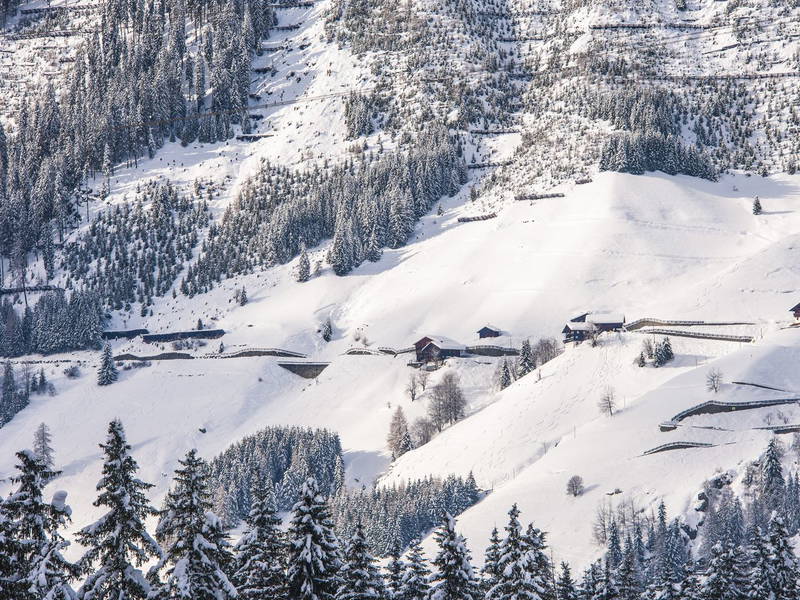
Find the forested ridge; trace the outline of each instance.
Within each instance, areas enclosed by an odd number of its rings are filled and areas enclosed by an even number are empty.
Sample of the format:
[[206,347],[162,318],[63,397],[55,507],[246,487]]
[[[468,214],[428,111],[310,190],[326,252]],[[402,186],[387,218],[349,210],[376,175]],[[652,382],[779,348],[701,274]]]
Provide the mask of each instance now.
[[[226,279],[289,262],[318,244],[332,240],[324,258],[334,274],[345,275],[365,261],[379,261],[383,248],[398,248],[410,241],[416,221],[468,182],[468,166],[504,164],[487,176],[478,175],[469,197],[497,204],[507,191],[540,190],[566,180],[584,180],[593,169],[639,174],[653,170],[713,179],[734,168],[761,175],[798,169],[800,117],[793,104],[800,70],[800,52],[777,62],[771,36],[790,41],[795,31],[796,4],[745,0],[704,8],[700,16],[672,1],[636,6],[626,30],[616,21],[629,7],[626,0],[615,0],[596,12],[589,1],[538,2],[522,7],[509,0],[458,0],[435,5],[420,1],[397,5],[380,0],[328,3],[320,8],[322,41],[330,51],[355,55],[372,76],[369,91],[354,81],[349,93],[340,95],[350,152],[319,157],[298,167],[266,160],[242,181],[227,208],[213,217],[207,206],[217,183],[208,180],[185,190],[168,181],[140,183],[137,193],[107,206],[114,173],[158,155],[165,144],[211,144],[250,131],[256,80],[251,64],[277,24],[280,6],[261,0],[137,0],[131,3],[105,0],[80,25],[86,30],[63,90],[42,83],[0,131],[0,245],[4,284],[17,287],[52,282],[66,289],[67,298],[76,290],[93,293],[104,310],[148,317],[158,296],[204,294]],[[481,135],[520,133],[520,141],[510,159],[493,163]],[[50,17],[29,16],[14,27],[21,32],[46,32]],[[714,36],[730,34],[737,42],[720,47]],[[738,59],[747,67],[742,73],[729,70]],[[322,73],[307,60],[296,68]],[[300,282],[312,275],[310,267],[300,269]],[[70,17],[61,14],[58,27],[66,27]],[[10,14],[17,4],[5,3],[3,12]],[[778,71],[782,78],[757,78]],[[22,322],[24,306],[15,304]]]

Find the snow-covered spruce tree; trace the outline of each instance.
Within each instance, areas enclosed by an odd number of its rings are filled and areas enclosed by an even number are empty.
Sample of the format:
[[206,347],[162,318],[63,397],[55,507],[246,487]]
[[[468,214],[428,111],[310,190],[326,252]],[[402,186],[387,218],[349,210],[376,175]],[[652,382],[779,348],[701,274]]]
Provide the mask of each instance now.
[[762,206],[760,200],[758,196],[756,196],[753,202],[752,211],[753,215],[760,215],[762,212]]
[[478,600],[481,596],[480,587],[474,575],[465,539],[455,531],[455,520],[449,513],[445,513],[442,525],[434,534],[439,550],[433,562],[436,569],[431,578],[430,600]]
[[557,596],[559,600],[578,600],[579,597],[575,582],[572,577],[571,571],[569,566],[566,562],[562,562],[560,572],[556,584]]
[[310,263],[305,245],[303,244],[301,248],[300,256],[298,262],[296,272],[296,281],[301,282],[305,282],[309,280],[310,276]]
[[10,479],[17,487],[2,504],[2,519],[10,542],[3,550],[7,558],[0,561],[10,563],[11,575],[1,583],[10,593],[7,598],[15,600],[74,600],[75,594],[68,582],[78,575],[78,568],[63,557],[62,550],[70,544],[63,539],[59,531],[69,519],[72,510],[64,502],[66,493],[57,493],[49,504],[43,500],[43,489],[46,483],[56,477],[60,473],[52,470],[31,451],[25,450],[15,453],[20,463],[15,466],[20,473]]
[[427,566],[422,553],[422,549],[419,540],[415,538],[410,543],[407,555],[407,559],[396,599],[399,600],[426,600],[429,592],[429,583],[430,571]]
[[75,537],[88,550],[78,562],[86,578],[77,595],[82,600],[145,600],[150,592],[150,586],[138,567],[152,559],[160,559],[162,555],[159,545],[146,530],[145,518],[159,514],[157,510],[151,506],[144,493],[154,486],[137,479],[138,464],[129,452],[131,447],[127,442],[122,422],[115,419],[109,424],[106,442],[99,445],[105,455],[102,476],[97,485],[99,493],[94,506],[106,508],[107,512],[97,521],[79,531]]
[[772,596],[772,586],[769,578],[770,570],[770,558],[768,546],[759,528],[751,533],[750,540],[747,550],[747,582],[745,591],[747,600],[771,600]]
[[554,568],[547,554],[546,533],[534,527],[532,523],[529,523],[524,536],[524,542],[527,550],[528,556],[527,564],[531,574],[531,577],[541,592],[541,597],[547,600],[555,599],[555,591],[553,586],[554,578]]
[[118,371],[115,364],[110,344],[106,343],[104,346],[101,357],[101,363],[98,372],[98,385],[103,386],[113,384],[118,378]]
[[45,423],[41,423],[34,433],[33,450],[37,457],[44,462],[46,466],[52,470],[54,467],[54,451],[51,445],[52,439],[49,428]]
[[176,470],[172,489],[168,494],[165,507],[157,527],[156,536],[164,549],[167,568],[165,580],[154,597],[158,600],[226,600],[237,597],[236,591],[228,576],[233,562],[229,543],[218,518],[210,510],[210,495],[207,484],[207,467],[204,461],[197,456],[197,451],[193,448],[180,463],[180,467]]
[[636,562],[635,555],[631,544],[626,543],[626,547],[622,561],[616,573],[617,587],[619,594],[620,600],[638,600],[643,590],[640,577],[639,566]]
[[343,564],[339,575],[341,582],[336,596],[337,600],[375,600],[385,598],[386,592],[381,574],[375,564],[375,560],[369,550],[362,527],[358,523],[354,534],[350,539],[345,547]]
[[743,597],[745,584],[744,578],[737,549],[732,546],[723,547],[720,543],[711,549],[711,555],[700,592],[701,600],[739,600]]
[[497,584],[488,591],[487,597],[491,600],[539,600],[543,597],[544,589],[539,587],[533,576],[535,569],[530,564],[531,557],[522,534],[522,529],[519,519],[519,511],[515,503],[509,511],[509,522],[505,528],[506,536],[500,544],[498,567]]
[[333,529],[326,500],[320,493],[316,481],[310,477],[304,484],[298,501],[293,508],[288,534],[288,558],[287,579],[289,600],[330,600],[334,598],[339,586],[338,574],[342,564],[339,544]]
[[602,567],[599,560],[585,568],[582,578],[579,593],[581,600],[591,600],[597,597],[600,589],[600,582],[602,575]]
[[497,384],[500,390],[503,390],[510,386],[513,381],[509,365],[507,360],[503,360],[498,373],[497,378]]
[[797,561],[783,518],[775,515],[770,522],[768,530],[768,570],[767,577],[770,583],[775,600],[792,600],[798,597],[798,568]]
[[489,592],[499,583],[499,578],[500,568],[499,564],[501,553],[500,547],[501,542],[497,528],[495,526],[491,532],[489,544],[485,551],[484,564],[481,571],[481,585],[484,595],[488,596]]
[[388,598],[395,599],[399,598],[399,593],[401,585],[403,573],[405,568],[405,564],[401,557],[401,550],[399,542],[394,547],[390,555],[390,559],[386,567],[386,574],[385,579]]
[[769,511],[776,510],[782,511],[784,503],[785,489],[785,481],[781,462],[782,450],[777,437],[773,437],[770,441],[762,459],[762,463],[761,494],[763,502]]
[[253,485],[251,509],[247,520],[248,526],[236,546],[236,571],[231,579],[238,592],[238,597],[242,600],[285,600],[287,592],[285,582],[286,546],[284,535],[280,528],[281,520],[277,513],[274,489],[270,480],[261,478]]
[[520,377],[524,376],[536,369],[536,361],[534,357],[529,339],[526,339],[522,342],[519,359],[518,372]]

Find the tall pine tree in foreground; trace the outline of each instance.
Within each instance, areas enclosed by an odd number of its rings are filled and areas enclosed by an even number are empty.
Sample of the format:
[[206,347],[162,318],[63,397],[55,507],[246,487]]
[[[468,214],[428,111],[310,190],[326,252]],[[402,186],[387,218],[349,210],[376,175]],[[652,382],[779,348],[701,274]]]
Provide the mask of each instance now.
[[166,505],[156,531],[157,538],[165,548],[165,557],[168,568],[165,581],[155,597],[159,600],[227,600],[238,595],[228,576],[233,560],[227,539],[218,517],[211,512],[210,495],[207,484],[207,466],[193,448],[180,463],[180,467],[175,471],[174,487],[168,494]]
[[248,526],[236,546],[236,570],[232,579],[241,600],[262,600],[268,598],[272,600],[282,600],[286,598],[285,574],[286,552],[286,545],[283,533],[280,529],[281,520],[277,513],[274,491],[270,480],[261,478],[255,483],[251,493],[253,500],[247,521]]
[[495,526],[491,533],[489,543],[485,551],[484,564],[481,571],[481,585],[484,595],[488,595],[491,590],[499,583],[499,578],[500,568],[499,564],[501,553],[500,547],[501,543],[497,528]]
[[455,532],[455,520],[450,514],[446,513],[442,524],[434,535],[436,541],[439,547],[438,553],[432,564],[437,568],[431,578],[432,585],[430,593],[430,600],[478,600],[480,596],[480,589],[474,576],[469,553],[464,538]]
[[43,498],[43,487],[59,473],[51,470],[33,451],[25,450],[16,454],[19,463],[16,467],[20,473],[10,479],[17,487],[3,503],[1,520],[7,521],[4,526],[9,543],[0,552],[6,555],[11,568],[8,579],[3,582],[4,586],[10,593],[7,598],[15,600],[74,600],[75,594],[67,582],[79,574],[77,568],[63,557],[62,550],[70,544],[62,538],[59,531],[69,519],[70,509],[64,502],[66,495],[58,492],[51,503],[46,503]]
[[423,557],[421,545],[418,539],[414,539],[410,544],[407,556],[407,560],[400,584],[398,593],[396,597],[399,600],[425,600],[429,592],[429,580],[430,572]]
[[798,596],[798,573],[797,562],[783,518],[775,515],[770,522],[768,530],[768,540],[769,550],[767,579],[770,581],[775,600],[795,600]]
[[101,357],[101,363],[98,372],[98,385],[104,386],[109,385],[117,381],[118,377],[118,371],[115,364],[110,344],[106,343],[103,349]]
[[387,595],[391,598],[398,598],[404,569],[405,565],[400,556],[401,552],[400,543],[394,545],[390,555],[390,559],[386,567],[387,574],[386,581]]
[[344,553],[344,562],[340,574],[341,583],[336,598],[340,600],[376,600],[384,597],[385,591],[381,575],[375,564],[375,559],[370,553],[360,522],[356,527],[355,532],[347,544]]
[[556,584],[557,596],[559,600],[578,600],[578,594],[575,583],[572,577],[571,571],[569,565],[565,562],[561,562],[561,570]]
[[122,422],[115,419],[109,424],[106,442],[99,445],[105,455],[102,476],[97,485],[99,494],[93,505],[104,508],[108,511],[97,521],[79,531],[76,536],[79,542],[88,549],[79,563],[87,577],[78,593],[80,600],[145,600],[150,592],[150,586],[138,567],[150,560],[161,558],[161,550],[158,544],[147,531],[144,522],[146,518],[159,514],[148,501],[144,493],[154,486],[137,479],[138,464],[129,453],[131,447],[127,442]]
[[509,522],[505,529],[506,535],[500,546],[498,566],[498,583],[489,591],[488,598],[492,600],[539,600],[544,591],[538,587],[532,576],[536,569],[531,563],[531,557],[523,537],[521,525],[519,521],[519,511],[515,503],[509,511]]
[[319,491],[315,479],[309,477],[303,485],[299,499],[293,508],[288,534],[289,553],[287,575],[289,600],[330,600],[335,597],[339,584],[338,573],[341,567],[340,549],[335,535],[326,500]]

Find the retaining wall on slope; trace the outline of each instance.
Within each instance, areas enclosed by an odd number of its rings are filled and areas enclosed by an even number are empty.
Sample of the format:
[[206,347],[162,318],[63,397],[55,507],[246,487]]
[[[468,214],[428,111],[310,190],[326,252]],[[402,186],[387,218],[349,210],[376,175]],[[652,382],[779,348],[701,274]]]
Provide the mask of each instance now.
[[716,446],[710,443],[682,441],[679,441],[677,442],[670,442],[647,450],[642,453],[643,456],[667,451],[692,448],[708,448]]
[[745,402],[708,401],[692,407],[677,414],[668,421],[660,424],[661,431],[671,431],[675,430],[680,422],[685,419],[690,417],[707,414],[717,414],[762,408],[766,407],[793,404],[800,402],[800,398],[795,397],[791,398],[764,400],[760,400]]
[[330,363],[308,362],[277,362],[278,366],[304,378],[313,379],[320,375]]

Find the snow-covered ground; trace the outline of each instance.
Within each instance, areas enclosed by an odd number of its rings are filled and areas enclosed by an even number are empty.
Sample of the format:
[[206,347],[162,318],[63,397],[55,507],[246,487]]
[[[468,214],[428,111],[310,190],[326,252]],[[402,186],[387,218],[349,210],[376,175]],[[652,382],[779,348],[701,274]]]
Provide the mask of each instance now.
[[[165,493],[178,458],[194,446],[208,459],[245,435],[274,423],[326,427],[341,434],[350,486],[472,471],[489,495],[459,519],[478,560],[492,525],[502,525],[511,502],[519,502],[524,516],[549,532],[555,556],[581,566],[599,551],[590,544],[591,521],[599,503],[630,498],[647,509],[663,498],[672,514],[689,509],[699,485],[717,469],[734,469],[763,448],[770,434],[752,429],[785,419],[800,422],[796,406],[690,418],[686,425],[725,427],[730,432],[682,427],[668,433],[657,426],[681,410],[710,399],[743,401],[786,395],[726,384],[714,397],[705,390],[705,375],[715,364],[728,382],[739,379],[799,391],[800,330],[779,330],[791,320],[787,309],[800,301],[800,176],[749,177],[729,174],[716,183],[652,173],[642,176],[595,173],[591,184],[560,186],[566,197],[515,203],[515,185],[469,201],[470,187],[480,184],[477,174],[458,196],[441,200],[442,216],[434,211],[419,222],[411,242],[401,249],[387,249],[379,263],[366,263],[343,278],[327,269],[303,285],[293,281],[294,263],[226,281],[201,297],[156,298],[153,317],[113,315],[112,328],[146,327],[154,332],[193,328],[198,319],[227,331],[222,340],[228,351],[251,347],[281,347],[332,363],[316,381],[303,380],[278,367],[274,358],[210,359],[155,362],[151,367],[123,371],[120,383],[102,388],[95,385],[96,354],[80,353],[47,358],[84,361],[82,378],[70,380],[63,375],[64,362],[44,365],[58,395],[37,397],[0,432],[0,480],[12,473],[14,451],[30,445],[35,426],[44,421],[52,428],[57,461],[65,473],[49,489],[68,489],[76,528],[99,516],[91,504],[100,470],[99,444],[112,417],[122,417],[145,480],[155,482],[155,502]],[[412,371],[407,356],[342,356],[352,346],[405,348],[424,335],[441,334],[467,344],[477,342],[477,330],[488,322],[504,329],[503,344],[518,346],[525,337],[558,336],[566,319],[589,310],[622,311],[630,322],[641,317],[755,323],[724,331],[755,336],[755,344],[672,338],[677,360],[662,369],[635,366],[643,334],[605,335],[598,347],[570,347],[562,356],[500,393],[492,385],[497,359],[450,360],[466,389],[469,417],[391,465],[384,443],[392,411],[401,404],[410,420],[425,413],[426,395],[412,403],[403,390]],[[217,217],[231,203],[244,180],[265,160],[303,170],[324,159],[343,161],[353,140],[346,140],[341,96],[264,109],[258,132],[276,134],[258,141],[166,147],[133,169],[116,168],[108,204],[91,206],[95,212],[132,197],[139,182],[163,176],[188,189],[195,180],[211,178],[224,186],[210,206]],[[329,3],[320,1],[312,8],[281,11],[282,23],[303,22],[298,31],[277,33],[266,43],[292,48],[258,58],[255,67],[276,66],[276,75],[256,77],[253,90],[262,102],[309,98],[369,88],[374,83],[368,62],[324,40],[321,16]],[[3,73],[43,70],[37,42],[17,40],[13,56],[2,56]],[[478,159],[505,160],[522,142],[520,134],[481,141]],[[612,35],[585,31],[587,25],[610,17],[599,8],[572,24],[584,28],[571,51],[580,52],[590,38]],[[699,441],[720,446],[642,456],[643,451],[671,441]],[[611,418],[600,416],[596,403],[607,386],[614,389],[620,411]],[[114,351],[153,354],[161,349],[137,340],[114,342]],[[588,488],[582,497],[567,498],[563,487],[571,474],[581,474]],[[318,324],[329,317],[334,325],[334,339],[325,344],[317,333]],[[458,217],[497,211],[497,219],[459,224]],[[719,30],[709,48],[731,44],[732,32]],[[326,257],[327,242],[309,250],[312,266]],[[246,286],[249,302],[243,307],[232,300],[235,289]],[[704,2],[700,21],[713,23],[714,3]],[[750,209],[757,194],[765,211],[756,217]],[[730,56],[718,56],[712,65],[732,67]],[[7,118],[17,105],[7,101],[0,117]],[[377,134],[366,139],[370,149],[378,146]],[[217,349],[212,341],[197,354]],[[678,42],[694,43],[685,32]],[[617,17],[635,21],[635,13]]]
[[[158,300],[155,318],[127,325],[146,324],[153,332],[193,326],[198,317],[226,330],[225,347],[286,347],[332,363],[316,381],[303,380],[278,367],[274,358],[203,359],[154,362],[152,367],[123,371],[120,383],[104,388],[95,385],[94,356],[83,352],[61,357],[87,361],[79,380],[68,380],[60,373],[66,363],[45,365],[59,394],[38,397],[0,432],[0,474],[10,474],[15,450],[29,445],[34,428],[42,421],[52,427],[58,460],[65,474],[50,487],[69,490],[77,527],[97,516],[91,503],[100,468],[98,444],[111,417],[122,417],[146,480],[156,482],[155,496],[164,494],[177,459],[194,445],[209,459],[243,436],[270,424],[299,424],[331,428],[343,437],[350,485],[367,485],[390,466],[384,440],[393,408],[402,404],[411,420],[425,411],[426,396],[412,403],[404,391],[410,373],[407,356],[342,356],[347,347],[362,345],[404,347],[425,334],[440,334],[474,344],[477,329],[489,321],[507,332],[501,342],[518,345],[523,338],[558,334],[565,320],[587,308],[623,311],[629,321],[642,317],[755,322],[732,329],[756,336],[755,344],[672,338],[677,360],[661,369],[635,367],[643,333],[607,334],[598,347],[574,346],[540,370],[499,393],[491,383],[498,359],[450,360],[468,391],[469,417],[392,465],[382,482],[473,471],[480,485],[494,491],[459,520],[474,549],[479,552],[493,524],[502,522],[509,505],[518,500],[527,518],[549,532],[557,556],[582,565],[597,549],[589,545],[592,513],[614,488],[648,507],[664,496],[672,512],[685,509],[704,478],[754,456],[770,434],[749,429],[772,422],[767,409],[719,417],[721,424],[742,431],[720,432],[683,427],[666,434],[657,426],[681,410],[708,399],[704,375],[717,358],[726,378],[800,390],[793,366],[800,351],[800,330],[775,331],[788,323],[800,281],[795,252],[800,179],[727,177],[717,184],[655,174],[640,177],[600,173],[593,183],[565,190],[565,198],[507,204],[495,220],[460,225],[455,218],[471,209],[463,196],[443,201],[444,216],[425,216],[410,244],[341,278],[327,271],[303,285],[293,281],[290,265],[229,281],[210,293],[196,297]],[[736,442],[710,449],[682,450],[642,457],[642,452],[668,441]],[[596,402],[607,386],[615,390],[620,412],[612,418],[600,417]],[[577,472],[587,483],[587,494],[574,500],[564,495],[566,479]],[[762,397],[763,390],[725,386],[715,399]],[[319,321],[329,315],[334,323],[335,339],[326,345],[315,332]],[[157,352],[156,347],[135,341],[115,343],[115,351]],[[249,303],[243,307],[228,301],[239,286],[247,286]],[[753,217],[750,204],[754,195],[760,195],[766,213]],[[787,407],[782,413],[797,422],[796,408]],[[697,424],[710,425],[717,417],[696,417]],[[325,245],[313,250],[312,262],[324,255]]]

